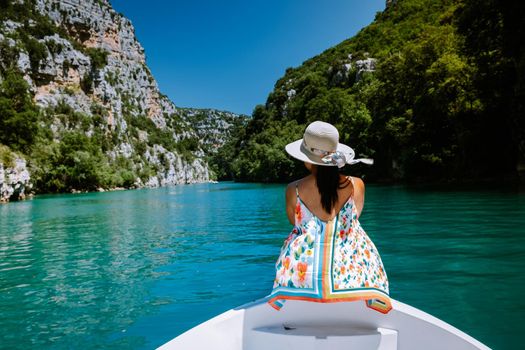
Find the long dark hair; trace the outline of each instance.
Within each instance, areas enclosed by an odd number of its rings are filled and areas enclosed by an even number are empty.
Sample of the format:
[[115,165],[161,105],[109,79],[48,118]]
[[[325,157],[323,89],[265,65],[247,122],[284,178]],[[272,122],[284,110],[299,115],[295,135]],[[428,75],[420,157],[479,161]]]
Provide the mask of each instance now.
[[316,178],[316,182],[321,198],[321,204],[323,208],[327,213],[331,213],[332,210],[338,200],[338,194],[337,190],[348,186],[348,180],[341,182],[339,168],[335,166],[317,166]]

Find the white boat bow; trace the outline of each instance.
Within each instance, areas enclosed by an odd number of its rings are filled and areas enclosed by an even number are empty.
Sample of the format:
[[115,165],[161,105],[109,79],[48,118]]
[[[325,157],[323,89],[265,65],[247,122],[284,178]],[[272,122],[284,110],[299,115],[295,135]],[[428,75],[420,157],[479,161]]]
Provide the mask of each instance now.
[[267,299],[261,299],[228,311],[213,318],[187,331],[160,347],[161,350],[175,349],[256,350],[268,349],[277,350],[283,349],[312,350],[336,349],[419,350],[461,350],[490,349],[480,342],[454,327],[420,310],[392,299],[393,309],[387,314],[382,314],[366,307],[364,302],[319,303],[289,300],[279,312],[275,310],[266,303]]

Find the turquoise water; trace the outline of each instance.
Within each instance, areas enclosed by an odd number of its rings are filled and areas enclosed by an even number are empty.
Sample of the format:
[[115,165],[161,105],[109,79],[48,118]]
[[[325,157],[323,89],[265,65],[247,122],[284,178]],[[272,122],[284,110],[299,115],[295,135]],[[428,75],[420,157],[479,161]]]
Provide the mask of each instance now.
[[[273,266],[282,242],[289,230],[283,209],[283,185],[219,183],[144,190],[68,195],[41,196],[29,201],[0,205],[0,348],[12,349],[33,348],[154,348],[193,326],[230,308],[264,296],[270,292],[273,279]],[[465,331],[495,349],[517,349],[522,345],[525,280],[525,194],[512,191],[481,190],[461,191],[369,185],[361,223],[379,249],[389,277],[392,297],[430,313]]]

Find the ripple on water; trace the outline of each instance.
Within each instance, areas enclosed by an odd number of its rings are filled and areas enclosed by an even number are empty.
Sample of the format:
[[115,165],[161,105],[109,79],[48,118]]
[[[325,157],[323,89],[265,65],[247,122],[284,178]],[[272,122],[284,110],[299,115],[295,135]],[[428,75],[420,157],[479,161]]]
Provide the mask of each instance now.
[[[225,310],[269,294],[274,276],[274,262],[290,229],[283,208],[284,186],[223,183],[146,190],[50,196],[40,196],[33,200],[0,206],[0,348],[70,348],[82,344],[87,348],[153,348],[191,327]],[[497,349],[519,348],[525,287],[522,273],[525,267],[525,195],[518,193],[491,191],[442,191],[391,186],[368,185],[365,209],[360,221],[379,249],[389,277],[392,296],[440,317]]]

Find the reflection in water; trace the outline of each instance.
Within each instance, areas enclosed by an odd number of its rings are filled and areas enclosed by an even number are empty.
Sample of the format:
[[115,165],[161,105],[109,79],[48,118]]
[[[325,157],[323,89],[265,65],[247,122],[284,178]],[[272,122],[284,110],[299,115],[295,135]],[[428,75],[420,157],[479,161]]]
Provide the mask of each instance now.
[[[283,186],[223,183],[145,190],[38,197],[34,200],[0,205],[0,348],[72,348],[82,344],[82,348],[151,348],[159,345],[187,329],[225,310],[269,294],[273,279],[273,266],[281,245],[289,230],[283,208]],[[464,330],[495,348],[513,348],[517,346],[525,286],[521,275],[525,267],[525,198],[524,194],[493,191],[440,191],[369,185],[361,223],[378,247],[389,276],[392,296],[431,313]]]

